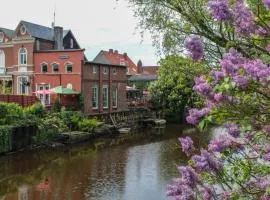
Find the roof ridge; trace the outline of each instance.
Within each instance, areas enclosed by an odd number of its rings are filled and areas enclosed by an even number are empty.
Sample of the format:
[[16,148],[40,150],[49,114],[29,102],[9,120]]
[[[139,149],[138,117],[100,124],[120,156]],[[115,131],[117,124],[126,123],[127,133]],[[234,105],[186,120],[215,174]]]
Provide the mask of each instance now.
[[21,20],[20,23],[27,23],[33,25],[39,26],[44,28],[53,29],[50,27],[46,26],[35,23],[23,20]]

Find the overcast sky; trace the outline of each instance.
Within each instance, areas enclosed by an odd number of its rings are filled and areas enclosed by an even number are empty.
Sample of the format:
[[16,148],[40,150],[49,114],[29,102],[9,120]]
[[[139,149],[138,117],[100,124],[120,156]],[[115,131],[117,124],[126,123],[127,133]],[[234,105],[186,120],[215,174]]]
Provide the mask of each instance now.
[[53,19],[54,5],[56,5],[56,25],[65,27],[63,29],[71,29],[78,40],[82,48],[85,48],[87,57],[91,60],[97,55],[100,50],[117,49],[120,53],[127,52],[136,64],[139,59],[141,59],[144,65],[153,65],[157,64],[158,58],[155,53],[155,50],[152,46],[152,41],[150,35],[146,33],[142,42],[139,32],[135,30],[138,20],[133,17],[132,9],[130,8],[125,0],[120,0],[118,4],[115,0],[39,0],[27,0],[21,1],[15,0],[1,1],[1,10],[0,15],[1,21],[0,26],[6,28],[15,29],[20,20],[28,21],[42,25],[51,26]]

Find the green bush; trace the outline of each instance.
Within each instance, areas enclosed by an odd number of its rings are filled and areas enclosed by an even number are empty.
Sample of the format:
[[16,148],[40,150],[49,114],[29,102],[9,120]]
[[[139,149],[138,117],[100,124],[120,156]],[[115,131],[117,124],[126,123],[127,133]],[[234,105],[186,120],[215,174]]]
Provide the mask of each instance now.
[[40,103],[36,103],[31,106],[26,108],[25,109],[25,113],[28,114],[34,115],[40,118],[44,116],[45,114],[45,110],[42,104]]
[[6,103],[0,102],[0,125],[9,125],[23,118],[23,109],[22,107],[15,103]]
[[12,148],[12,143],[11,139],[13,128],[12,126],[0,126],[0,153],[2,153],[9,152]]
[[55,101],[53,103],[52,110],[55,112],[59,112],[61,109],[61,103],[59,98],[55,99]]
[[79,129],[79,131],[87,132],[91,132],[94,128],[98,126],[100,122],[96,119],[84,119],[78,123]]

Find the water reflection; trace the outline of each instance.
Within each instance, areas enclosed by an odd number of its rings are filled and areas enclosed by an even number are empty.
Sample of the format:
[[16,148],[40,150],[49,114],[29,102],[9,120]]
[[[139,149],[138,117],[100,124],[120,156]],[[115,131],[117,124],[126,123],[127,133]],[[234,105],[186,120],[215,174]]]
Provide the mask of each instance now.
[[[35,153],[22,153],[0,158],[0,200],[56,200],[60,199],[75,200],[86,200],[90,199],[99,200],[160,200],[167,199],[166,195],[166,186],[171,180],[171,178],[178,175],[176,166],[187,161],[185,155],[180,152],[177,139],[182,133],[183,127],[174,125],[162,130],[153,131],[158,134],[153,135],[146,131],[141,132],[128,141],[125,137],[115,139],[112,143],[118,144],[120,140],[123,144],[96,151],[96,146],[105,145],[101,142],[94,144],[88,144],[78,147],[74,147],[70,149]],[[207,134],[201,135],[197,133],[193,132],[191,137],[195,138],[195,143],[202,145],[207,139]]]

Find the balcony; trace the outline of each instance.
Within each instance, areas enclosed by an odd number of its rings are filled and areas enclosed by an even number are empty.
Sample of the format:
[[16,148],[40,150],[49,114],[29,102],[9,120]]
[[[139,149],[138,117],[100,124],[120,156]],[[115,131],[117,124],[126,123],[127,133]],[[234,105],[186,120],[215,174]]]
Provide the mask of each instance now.
[[22,66],[18,66],[18,72],[27,72],[27,66],[25,65],[20,65]]

